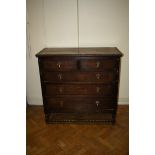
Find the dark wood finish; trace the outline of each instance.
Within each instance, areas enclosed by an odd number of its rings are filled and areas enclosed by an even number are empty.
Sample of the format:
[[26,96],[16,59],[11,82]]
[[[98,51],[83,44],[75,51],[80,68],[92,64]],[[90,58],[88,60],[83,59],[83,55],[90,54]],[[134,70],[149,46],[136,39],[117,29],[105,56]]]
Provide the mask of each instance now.
[[80,67],[82,70],[97,70],[95,71],[101,70],[101,71],[105,69],[112,69],[116,68],[117,63],[117,59],[111,58],[106,58],[108,59],[103,58],[101,59],[97,59],[93,60],[95,59],[88,60],[90,59],[86,60],[88,59],[84,60],[81,60]]
[[44,48],[44,49],[35,55],[38,57],[43,57],[60,56],[73,56],[74,58],[75,54],[77,56],[105,56],[116,57],[120,57],[124,55],[119,51],[120,50],[116,47],[91,47],[87,48],[88,47],[84,48]]
[[59,82],[65,83],[65,82],[69,83],[74,82],[82,82],[80,83],[85,82],[86,84],[86,82],[96,83],[100,82],[98,83],[106,83],[104,84],[112,83],[117,81],[117,75],[116,71],[112,71],[98,72],[82,72],[84,71],[80,72],[76,71],[72,72],[52,72],[52,73],[48,71],[44,72],[43,73],[43,81],[46,82],[56,82],[61,83]]
[[45,119],[47,123],[66,122],[64,123],[75,122],[88,122],[92,123],[115,122],[117,106],[118,89],[119,81],[119,74],[120,58],[122,54],[118,49],[114,47],[109,47],[103,48],[48,48],[44,49],[36,55],[38,57],[42,90],[43,102],[45,115]]
[[93,98],[65,98],[67,97],[63,98],[59,97],[60,98],[47,98],[47,109],[49,112],[51,111],[55,113],[55,112],[62,113],[80,113],[87,112],[85,113],[99,112],[103,112],[104,110],[108,110],[112,109],[117,105],[115,104],[113,99]]
[[95,112],[91,113],[87,113],[86,111],[83,111],[83,113],[66,113],[68,112],[64,113],[53,113],[47,116],[48,121],[49,120],[53,120],[53,121],[49,123],[59,123],[57,122],[66,123],[72,123],[77,122],[82,124],[83,123],[104,123],[102,122],[106,123],[110,123],[109,122],[108,120],[112,120],[113,119],[111,114],[108,112],[104,112],[100,113],[102,112],[94,113]]
[[76,61],[70,60],[63,60],[65,59],[61,60],[46,59],[45,58],[42,62],[42,66],[44,70],[53,71],[67,71],[76,70],[77,68]]
[[46,96],[61,95],[91,95],[107,97],[115,97],[115,88],[114,86],[109,84],[110,85],[90,84],[46,84],[45,86],[45,90]]

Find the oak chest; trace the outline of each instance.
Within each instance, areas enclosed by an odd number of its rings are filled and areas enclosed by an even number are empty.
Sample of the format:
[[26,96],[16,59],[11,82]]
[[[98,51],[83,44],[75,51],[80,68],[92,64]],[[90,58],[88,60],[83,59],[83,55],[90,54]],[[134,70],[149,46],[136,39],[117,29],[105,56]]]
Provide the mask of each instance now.
[[45,119],[47,123],[68,123],[72,122],[81,123],[103,123],[108,122],[115,123],[117,107],[118,91],[119,85],[120,63],[120,58],[122,54],[117,48],[113,47],[99,47],[97,48],[46,48],[37,54],[39,66],[43,101],[44,111],[45,115]]

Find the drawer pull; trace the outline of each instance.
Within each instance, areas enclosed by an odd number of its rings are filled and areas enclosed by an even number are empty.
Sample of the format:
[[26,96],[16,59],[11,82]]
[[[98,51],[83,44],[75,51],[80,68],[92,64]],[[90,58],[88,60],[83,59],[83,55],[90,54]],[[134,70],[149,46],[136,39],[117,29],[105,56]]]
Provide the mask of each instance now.
[[60,70],[61,67],[61,63],[58,63],[57,65]]
[[59,92],[62,93],[63,91],[63,89],[61,88],[59,88]]
[[100,62],[98,60],[96,63],[96,68],[99,68],[100,64]]
[[60,106],[63,107],[63,101],[60,101]]
[[100,91],[100,88],[98,86],[96,89],[97,93],[101,92]]
[[100,79],[100,74],[98,72],[96,75],[97,80],[98,79]]
[[62,74],[58,74],[59,81],[60,80],[62,80]]
[[101,101],[97,101],[95,102],[97,106],[98,107],[100,103],[100,102]]

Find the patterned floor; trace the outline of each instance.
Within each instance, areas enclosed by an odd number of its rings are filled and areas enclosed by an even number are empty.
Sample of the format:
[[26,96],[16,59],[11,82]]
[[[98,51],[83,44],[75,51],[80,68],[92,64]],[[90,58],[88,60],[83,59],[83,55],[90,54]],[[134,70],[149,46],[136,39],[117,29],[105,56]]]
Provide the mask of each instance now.
[[129,153],[128,149],[129,141],[128,137],[129,135],[128,125],[129,121],[128,112],[129,107],[123,105],[118,107],[117,120],[116,125],[112,126],[113,125],[87,125],[65,124],[57,125],[59,124],[53,124],[47,125],[44,120],[44,115],[42,106],[31,106],[27,108],[27,134],[26,132],[27,140],[27,155],[128,155]]

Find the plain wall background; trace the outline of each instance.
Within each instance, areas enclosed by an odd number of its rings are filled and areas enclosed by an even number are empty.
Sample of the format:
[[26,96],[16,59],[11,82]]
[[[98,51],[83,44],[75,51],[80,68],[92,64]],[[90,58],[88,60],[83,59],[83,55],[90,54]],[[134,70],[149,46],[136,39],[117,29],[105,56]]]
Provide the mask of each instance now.
[[[77,22],[77,0],[27,0],[27,99],[29,104],[38,105],[42,104],[42,99],[40,81],[38,63],[35,54],[45,47],[78,47]],[[123,52],[124,56],[122,57],[121,70],[120,86],[119,97],[119,104],[128,104],[129,98],[129,94],[128,87],[129,81],[128,76],[129,78],[128,70],[129,49],[128,30],[129,22],[128,12],[129,14],[128,5],[128,0],[79,0],[79,43],[80,47],[94,47],[92,46],[101,47],[116,46]]]

